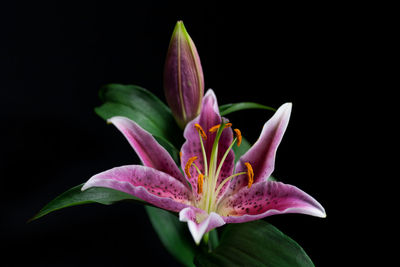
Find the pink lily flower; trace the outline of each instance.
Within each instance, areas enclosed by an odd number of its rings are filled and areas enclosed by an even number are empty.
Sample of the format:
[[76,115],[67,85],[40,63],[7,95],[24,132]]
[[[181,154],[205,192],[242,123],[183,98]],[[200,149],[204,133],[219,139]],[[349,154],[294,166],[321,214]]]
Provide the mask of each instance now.
[[276,151],[287,127],[291,111],[291,103],[286,103],[279,108],[270,120],[266,122],[256,143],[234,164],[233,144],[240,145],[241,135],[237,128],[232,131],[231,124],[220,116],[216,96],[210,88],[204,97],[200,114],[185,127],[184,134],[186,141],[181,148],[181,163],[184,175],[165,149],[147,132],[132,121],[124,117],[114,117],[108,120],[122,132],[138,155],[144,166],[132,165],[117,167],[95,175],[88,180],[82,188],[82,191],[92,187],[107,187],[131,194],[157,207],[179,213],[180,221],[187,222],[190,231],[196,243],[200,242],[204,234],[227,223],[241,223],[260,219],[274,214],[299,213],[320,217],[326,217],[324,208],[311,196],[294,186],[274,181],[268,179],[273,171]]

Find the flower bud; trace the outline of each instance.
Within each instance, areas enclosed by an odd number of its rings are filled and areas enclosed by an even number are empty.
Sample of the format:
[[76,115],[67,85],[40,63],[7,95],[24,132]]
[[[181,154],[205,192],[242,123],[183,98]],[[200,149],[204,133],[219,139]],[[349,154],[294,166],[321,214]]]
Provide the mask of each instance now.
[[167,54],[164,72],[164,90],[167,102],[179,126],[182,128],[199,114],[204,92],[204,79],[200,59],[196,48],[192,40],[186,30],[182,21],[178,21],[174,29]]

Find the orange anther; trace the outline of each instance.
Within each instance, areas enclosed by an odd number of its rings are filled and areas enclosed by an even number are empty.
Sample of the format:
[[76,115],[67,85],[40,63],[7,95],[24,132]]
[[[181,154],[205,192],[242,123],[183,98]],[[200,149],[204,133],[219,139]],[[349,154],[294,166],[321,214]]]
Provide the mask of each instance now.
[[209,130],[209,132],[213,133],[217,131],[219,129],[220,125],[219,123],[218,125],[216,125],[212,126]]
[[236,133],[237,141],[237,146],[239,147],[242,141],[242,137],[241,132],[239,129],[234,129],[235,133]]
[[197,156],[193,156],[195,157],[191,157],[187,162],[185,166],[185,172],[188,177],[191,178],[190,169],[190,168],[193,163],[197,158]]
[[198,185],[197,190],[198,194],[201,194],[203,191],[204,176],[203,174],[199,174],[198,177]]
[[254,181],[254,174],[251,164],[248,162],[246,162],[244,163],[247,168],[248,182],[248,187],[249,189],[252,185]]
[[207,139],[207,137],[204,131],[200,125],[196,123],[194,126],[195,126],[195,127],[198,131],[202,138],[205,140]]
[[[213,133],[217,131],[220,127],[220,124],[212,126],[209,130],[209,132]],[[232,126],[232,123],[226,123],[224,127],[224,129]]]

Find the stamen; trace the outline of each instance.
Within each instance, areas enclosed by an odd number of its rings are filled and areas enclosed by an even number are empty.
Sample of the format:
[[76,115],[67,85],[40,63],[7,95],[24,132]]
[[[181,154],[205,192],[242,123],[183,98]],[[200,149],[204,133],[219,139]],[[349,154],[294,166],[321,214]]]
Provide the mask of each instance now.
[[209,130],[209,132],[213,133],[217,131],[219,129],[220,125],[219,123],[218,125],[212,126]]
[[203,192],[203,188],[204,176],[203,174],[199,174],[198,177],[198,186],[197,190],[198,194],[201,194]]
[[180,160],[182,163],[182,151],[179,152]]
[[235,133],[236,133],[237,141],[237,146],[239,147],[242,141],[242,137],[241,132],[239,129],[234,129]]
[[193,156],[195,157],[191,157],[187,162],[185,166],[185,172],[188,177],[191,178],[190,169],[190,168],[193,163],[197,158],[197,156]]
[[237,140],[237,139],[236,137],[228,148],[220,161],[220,163],[218,167],[217,171],[215,175],[215,177],[219,177],[219,174],[225,160],[229,152],[232,148],[234,144]]
[[200,125],[196,123],[195,125],[194,125],[196,129],[197,129],[199,133],[205,141],[207,138],[207,137],[204,131]]
[[220,184],[216,190],[215,196],[218,196],[219,193],[222,188],[225,184],[226,183],[230,180],[237,176],[244,174],[246,174],[246,172],[240,172],[235,174],[234,174],[226,178],[225,179],[224,181],[220,183]]
[[251,164],[248,162],[246,162],[244,163],[247,168],[248,182],[248,187],[249,189],[252,185],[254,181],[254,174]]
[[[212,126],[209,130],[209,132],[213,133],[217,131],[220,127],[220,124]],[[224,127],[224,129],[232,126],[232,123],[226,123]]]

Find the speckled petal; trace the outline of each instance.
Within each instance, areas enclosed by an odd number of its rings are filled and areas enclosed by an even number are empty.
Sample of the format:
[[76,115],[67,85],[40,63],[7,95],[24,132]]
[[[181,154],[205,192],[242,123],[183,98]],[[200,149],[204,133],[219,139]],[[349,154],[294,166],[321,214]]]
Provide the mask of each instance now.
[[[249,162],[253,168],[254,174],[254,184],[268,178],[272,173],[274,169],[276,152],[286,130],[290,117],[292,105],[291,103],[285,103],[276,112],[271,119],[266,122],[259,138],[256,142],[239,160],[236,165],[236,172],[240,172],[248,170],[247,169],[244,163]],[[238,191],[243,187],[247,186],[247,174],[239,176],[231,182],[228,195]]]
[[111,169],[95,175],[86,182],[82,188],[82,191],[92,187],[103,187],[115,189],[132,195],[161,208],[177,212],[190,205],[192,196],[190,190],[172,176],[149,167],[137,165],[128,165]]
[[[208,167],[213,144],[215,139],[216,133],[210,133],[209,130],[211,127],[221,123],[221,118],[219,111],[216,97],[213,90],[209,89],[203,99],[202,107],[200,115],[190,122],[187,125],[184,132],[184,136],[186,140],[182,147],[182,168],[184,169],[185,165],[189,158],[196,156],[199,158],[195,161],[195,163],[204,175],[204,163],[199,135],[194,125],[197,123],[203,128],[207,136],[207,140],[203,140],[205,150],[208,161]],[[233,140],[233,134],[231,128],[226,128],[223,132],[220,138],[218,150],[218,164]],[[231,150],[228,155],[221,170],[221,174],[219,180],[217,181],[217,185],[227,177],[232,174],[234,166],[234,152]],[[193,166],[191,169],[192,178],[187,178],[192,186],[194,194],[197,190],[197,171]]]
[[176,164],[168,152],[155,140],[153,136],[142,128],[137,124],[131,120],[125,117],[116,116],[109,119],[108,121],[116,126],[123,134],[137,154],[143,163],[143,165],[154,168],[159,171],[164,172],[174,177],[178,180],[182,182],[186,187],[187,185],[186,180]]
[[188,223],[188,227],[193,237],[196,244],[199,244],[204,234],[208,232],[217,227],[224,225],[225,223],[222,217],[216,213],[212,212],[208,214],[203,210],[192,207],[188,207],[180,211],[179,216],[180,221]]
[[294,213],[298,213],[310,215],[318,217],[326,217],[324,208],[312,197],[295,186],[285,184],[280,182],[268,181],[264,181],[253,185],[250,189],[246,188],[242,188],[239,192],[232,196],[223,200],[220,204],[218,211],[219,215],[226,216],[224,219],[227,223],[241,223],[260,219],[275,214]]

